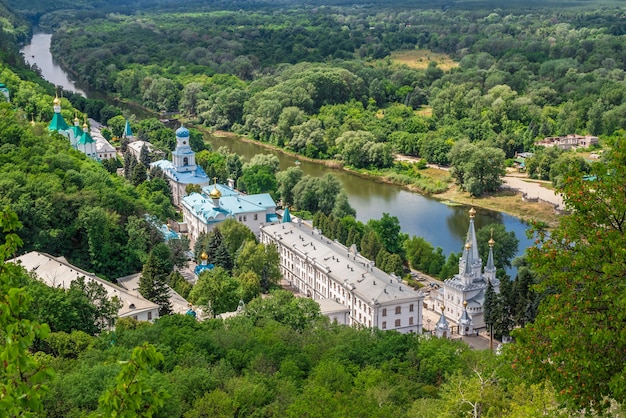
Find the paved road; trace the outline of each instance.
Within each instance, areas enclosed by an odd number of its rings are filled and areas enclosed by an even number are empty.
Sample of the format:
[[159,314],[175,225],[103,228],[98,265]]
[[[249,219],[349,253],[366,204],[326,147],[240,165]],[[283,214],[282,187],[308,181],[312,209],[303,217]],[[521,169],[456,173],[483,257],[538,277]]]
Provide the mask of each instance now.
[[508,188],[513,189],[526,194],[529,199],[538,199],[549,203],[555,206],[559,210],[563,210],[565,209],[562,195],[557,193],[553,190],[543,187],[542,182],[531,181],[527,181],[527,179],[513,176],[505,176],[503,179],[503,185],[507,186]]

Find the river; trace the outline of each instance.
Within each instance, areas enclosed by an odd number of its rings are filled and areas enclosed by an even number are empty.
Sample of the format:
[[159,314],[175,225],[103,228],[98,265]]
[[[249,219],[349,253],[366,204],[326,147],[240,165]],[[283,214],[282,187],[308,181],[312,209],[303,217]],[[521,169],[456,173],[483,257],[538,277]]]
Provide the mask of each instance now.
[[[438,200],[405,190],[398,186],[375,182],[346,172],[302,160],[299,165],[305,174],[318,177],[330,172],[340,181],[348,195],[350,203],[357,211],[357,219],[365,223],[370,219],[380,219],[385,212],[398,218],[402,231],[410,236],[421,236],[435,247],[441,247],[445,254],[462,251],[469,222],[468,214],[469,206],[449,206]],[[21,50],[28,62],[36,64],[41,70],[43,77],[67,90],[72,90],[92,98],[92,91],[82,86],[77,86],[59,65],[53,60],[49,50],[51,34],[35,33],[30,43]],[[224,137],[210,137],[213,150],[225,145],[246,160],[259,153],[272,154],[279,158],[281,171],[297,163],[295,158],[276,151],[269,150],[257,144]],[[477,228],[496,223],[504,224],[507,231],[514,231],[520,241],[519,248],[520,256],[532,243],[525,234],[528,225],[519,219],[509,215],[477,208],[475,223]],[[98,92],[98,98],[105,97],[104,93]],[[124,108],[125,104],[116,102],[116,105]],[[508,270],[509,275],[515,274],[514,270]],[[130,111],[136,114],[134,106]]]
[[128,103],[123,103],[117,100],[112,96],[100,91],[95,90],[77,81],[70,74],[66,73],[56,60],[51,56],[50,49],[52,34],[40,32],[35,28],[31,42],[25,46],[20,50],[24,56],[26,62],[30,65],[36,64],[40,71],[43,78],[66,91],[72,91],[88,98],[103,100],[108,104],[122,108],[129,116],[133,114],[141,119],[153,117],[158,117],[156,113],[142,107]]
[[[333,169],[322,165],[300,160],[280,152],[268,149],[256,143],[239,141],[226,137],[211,137],[209,141],[214,149],[225,146],[247,160],[260,153],[276,155],[280,162],[280,170],[296,165],[296,161],[305,174],[318,177],[330,172],[340,181],[348,195],[350,203],[357,211],[357,219],[365,223],[370,219],[380,219],[385,212],[397,217],[404,233],[422,237],[436,247],[441,247],[446,255],[452,252],[461,252],[469,225],[468,206],[449,206],[436,199],[405,190],[398,186],[372,181],[338,169]],[[507,231],[514,231],[519,241],[519,256],[533,243],[525,235],[528,225],[515,217],[501,213],[477,208],[475,223],[477,229],[495,223],[503,223]],[[509,274],[515,273],[512,269]]]
[[53,58],[50,52],[50,47],[52,34],[39,32],[35,32],[30,43],[24,46],[21,50],[27,63],[30,65],[36,64],[40,70],[43,78],[57,86],[62,86],[64,90],[72,91],[80,94],[87,98],[86,92],[78,86],[76,82],[67,74]]

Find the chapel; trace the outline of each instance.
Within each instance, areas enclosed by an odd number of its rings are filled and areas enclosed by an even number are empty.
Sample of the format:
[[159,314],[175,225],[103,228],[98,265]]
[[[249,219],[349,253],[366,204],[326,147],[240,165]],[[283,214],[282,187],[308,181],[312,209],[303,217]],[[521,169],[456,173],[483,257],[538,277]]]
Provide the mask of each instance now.
[[472,333],[474,329],[480,329],[485,327],[484,316],[485,294],[490,283],[495,293],[499,293],[500,282],[496,277],[496,269],[493,256],[493,246],[495,242],[492,237],[489,241],[489,253],[487,263],[483,270],[483,263],[480,257],[475,229],[474,220],[476,212],[472,207],[469,212],[470,222],[462,255],[459,261],[459,272],[451,278],[445,280],[438,296],[440,304],[444,307],[443,314],[458,326],[460,335],[467,335]]

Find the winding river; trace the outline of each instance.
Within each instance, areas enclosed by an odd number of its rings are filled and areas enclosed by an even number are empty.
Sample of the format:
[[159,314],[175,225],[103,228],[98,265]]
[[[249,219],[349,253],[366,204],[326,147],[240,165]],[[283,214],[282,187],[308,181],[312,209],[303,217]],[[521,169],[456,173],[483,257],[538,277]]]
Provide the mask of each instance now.
[[[469,223],[468,212],[469,206],[449,206],[438,200],[405,190],[398,186],[375,182],[346,172],[310,162],[303,161],[298,163],[305,174],[318,177],[330,172],[341,182],[348,195],[350,203],[357,211],[357,219],[365,223],[370,219],[380,219],[384,212],[397,217],[404,233],[422,237],[437,247],[441,247],[446,255],[452,252],[461,252]],[[76,84],[52,58],[50,49],[51,34],[35,33],[30,43],[21,49],[28,63],[37,65],[45,79],[68,90],[72,90],[92,98],[92,90]],[[475,222],[477,228],[496,223],[502,223],[508,231],[514,231],[519,241],[519,255],[532,243],[525,234],[528,225],[519,219],[506,214],[481,209],[477,209]],[[247,160],[259,153],[272,154],[278,156],[282,170],[297,163],[295,158],[276,151],[269,150],[257,144],[224,137],[211,137],[209,141],[214,149],[224,145]],[[97,92],[98,99],[103,97],[103,92]],[[136,114],[135,108],[127,109]],[[115,104],[124,107],[124,103]]]

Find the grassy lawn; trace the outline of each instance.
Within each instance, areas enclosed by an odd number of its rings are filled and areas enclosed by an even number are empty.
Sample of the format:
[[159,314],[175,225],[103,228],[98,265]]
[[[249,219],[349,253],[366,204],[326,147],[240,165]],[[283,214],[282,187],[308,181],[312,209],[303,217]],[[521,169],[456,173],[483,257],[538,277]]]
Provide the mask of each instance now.
[[437,63],[438,67],[447,72],[451,69],[459,66],[459,63],[453,60],[446,54],[438,53],[425,49],[401,51],[391,52],[391,61],[394,63],[405,65],[411,68],[420,69],[426,69],[430,61],[433,61]]
[[521,195],[508,191],[503,191],[479,197],[480,198],[473,198],[466,192],[460,191],[456,185],[444,192],[433,196],[439,199],[466,204],[506,213],[517,217],[526,221],[542,221],[553,227],[558,224],[558,220],[560,215],[556,213],[551,205],[537,202],[525,202],[521,200]]
[[428,106],[422,106],[422,107],[416,110],[415,109],[415,114],[420,116],[427,117],[432,117],[433,111],[432,107]]

